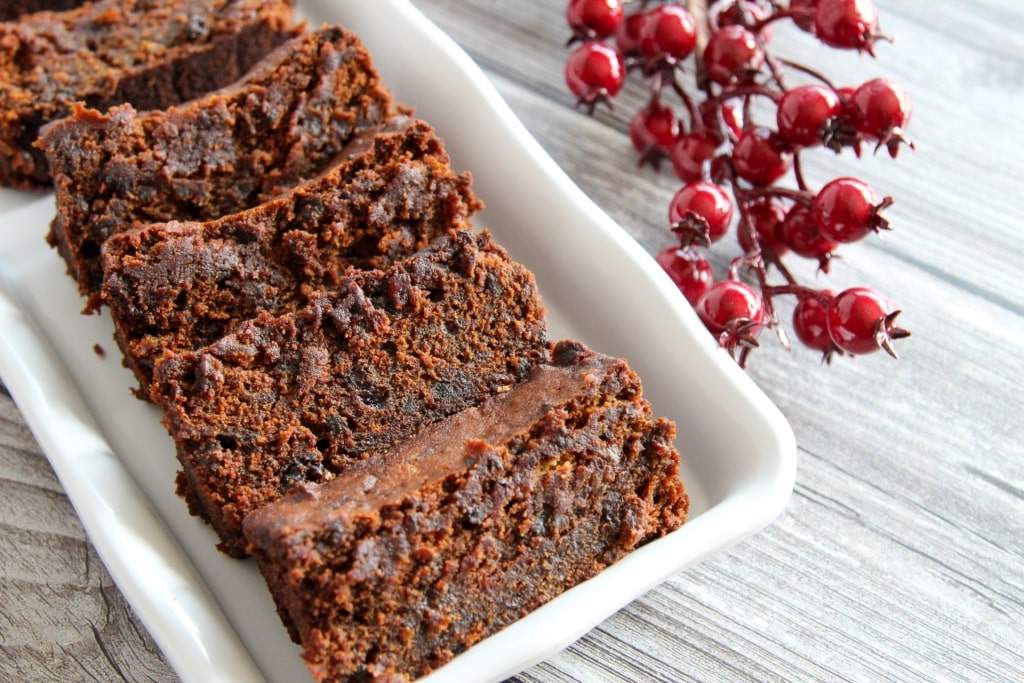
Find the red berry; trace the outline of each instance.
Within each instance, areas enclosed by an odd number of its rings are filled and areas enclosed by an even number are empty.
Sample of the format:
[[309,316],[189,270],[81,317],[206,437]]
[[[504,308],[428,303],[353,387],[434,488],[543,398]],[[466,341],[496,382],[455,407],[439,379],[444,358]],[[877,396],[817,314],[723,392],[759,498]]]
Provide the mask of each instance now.
[[639,11],[626,16],[615,31],[615,41],[618,49],[623,55],[632,56],[639,54],[641,38],[646,21],[645,15]]
[[874,41],[878,35],[878,12],[872,0],[818,0],[814,23],[814,33],[825,44],[835,48],[864,50],[872,54]]
[[623,0],[570,0],[566,12],[567,23],[573,31],[575,39],[587,40],[607,38],[612,35],[623,21],[625,15]]
[[794,24],[806,32],[812,32],[814,28],[814,17],[818,0],[790,0],[789,5],[789,10],[801,10],[802,13],[793,17]]
[[[712,98],[705,100],[698,105],[700,122],[704,125],[696,127],[706,134],[718,138],[719,142],[725,141],[727,134],[733,139],[738,138],[744,128],[743,121],[744,117],[743,102],[741,98],[729,98],[722,100]],[[723,135],[723,124],[726,130]]]
[[717,140],[709,134],[704,132],[692,132],[680,136],[671,149],[671,158],[674,169],[679,179],[685,182],[693,182],[706,177],[705,172],[706,166],[714,156],[719,144]]
[[888,79],[878,78],[864,83],[854,91],[850,99],[851,105],[856,113],[855,122],[858,131],[866,137],[885,143],[894,135],[899,135],[910,121],[911,101],[906,91]]
[[780,230],[780,234],[784,242],[797,255],[818,260],[820,266],[823,271],[828,272],[830,262],[834,252],[838,245],[820,234],[811,211],[801,205],[795,205],[788,213]]
[[830,88],[815,83],[794,88],[784,93],[778,104],[777,111],[778,133],[790,144],[795,146],[810,147],[821,143],[824,133],[833,119],[842,113],[842,107],[839,96]]
[[656,256],[657,263],[663,268],[691,305],[695,305],[700,298],[708,289],[713,281],[712,268],[708,260],[704,254],[694,249],[677,247],[673,246],[665,249]]
[[764,302],[760,294],[747,284],[734,280],[725,280],[713,283],[707,291],[698,301],[695,307],[699,316],[709,331],[716,335],[738,327],[743,326],[746,334],[752,337],[759,333],[765,323],[765,311]]
[[669,223],[676,229],[678,223],[678,230],[695,230],[704,231],[706,225],[706,240],[712,243],[720,239],[728,230],[732,219],[733,207],[728,194],[718,185],[703,180],[685,184],[670,201],[668,215]]
[[610,104],[612,99],[621,90],[626,74],[623,58],[619,52],[598,41],[591,41],[579,46],[570,54],[565,69],[565,79],[570,92],[578,98],[577,105],[587,105],[588,111],[592,113],[597,103],[603,101]]
[[669,58],[678,61],[686,58],[695,48],[697,39],[696,24],[691,14],[683,6],[669,4],[659,6],[646,12],[640,36],[640,52],[646,57],[653,59]]
[[[782,227],[787,214],[787,207],[775,198],[754,201],[746,207],[746,215],[751,222],[759,239],[779,256],[784,255],[789,249],[787,245],[782,238]],[[748,232],[741,229],[741,233]],[[751,251],[745,247],[744,251]]]
[[750,81],[764,63],[764,54],[754,34],[742,26],[731,25],[723,28],[711,36],[705,48],[704,59],[705,68],[709,78],[719,85],[726,86],[734,83]]
[[742,133],[744,127],[743,123],[744,115],[742,105],[737,101],[729,100],[721,103],[719,109],[722,120],[735,139],[738,138]]
[[892,200],[888,198],[881,203],[877,203],[874,192],[868,184],[855,178],[844,177],[831,181],[820,190],[812,202],[812,210],[816,226],[822,235],[831,240],[841,243],[847,243],[859,240],[871,232],[889,228],[888,222],[879,215],[880,210],[891,204]]
[[893,311],[891,304],[883,295],[869,288],[863,287],[855,287],[843,291],[833,299],[828,309],[828,329],[830,337],[839,348],[851,354],[864,354],[883,349],[896,357],[890,341],[909,336],[909,332],[895,326],[895,319],[900,311]]
[[680,124],[672,109],[654,100],[646,107],[637,111],[630,123],[629,130],[631,141],[634,147],[641,155],[641,163],[648,161],[657,162],[660,157],[669,155],[679,135]]
[[851,86],[839,86],[835,90],[845,111],[849,113],[848,109],[852,106],[851,102],[852,96],[856,90],[856,88]]
[[834,349],[834,343],[828,331],[828,305],[835,294],[829,290],[822,290],[819,296],[811,294],[800,296],[793,311],[793,330],[800,342],[810,349],[817,350],[827,354]]
[[756,126],[745,129],[733,148],[732,157],[733,166],[740,177],[754,184],[763,185],[771,184],[785,174],[792,167],[793,157],[791,148],[777,133],[765,127]]

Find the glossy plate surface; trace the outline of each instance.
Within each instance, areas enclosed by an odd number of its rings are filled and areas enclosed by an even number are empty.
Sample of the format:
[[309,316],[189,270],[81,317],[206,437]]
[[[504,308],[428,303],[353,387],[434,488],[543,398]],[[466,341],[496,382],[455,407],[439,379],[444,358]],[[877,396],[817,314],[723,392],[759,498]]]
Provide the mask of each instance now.
[[[663,580],[763,528],[784,508],[796,475],[793,432],[777,409],[715,344],[650,256],[571,182],[515,118],[485,76],[462,51],[405,0],[299,2],[311,24],[340,23],[356,31],[367,44],[383,76],[398,98],[439,130],[457,167],[473,172],[476,190],[488,207],[477,223],[535,273],[550,316],[553,337],[576,337],[600,352],[626,357],[641,377],[655,411],[678,422],[684,479],[692,500],[691,519],[682,529],[644,548],[457,658],[427,679],[432,682],[499,680],[551,655]],[[81,302],[57,255],[43,240],[53,209],[52,197],[0,189],[0,373],[52,464],[112,576],[184,681],[308,681],[297,647],[289,641],[253,561],[233,561],[214,550],[214,533],[192,516],[172,490],[177,464],[172,443],[160,424],[158,411],[129,394],[134,379],[122,368],[107,315],[80,316]]]

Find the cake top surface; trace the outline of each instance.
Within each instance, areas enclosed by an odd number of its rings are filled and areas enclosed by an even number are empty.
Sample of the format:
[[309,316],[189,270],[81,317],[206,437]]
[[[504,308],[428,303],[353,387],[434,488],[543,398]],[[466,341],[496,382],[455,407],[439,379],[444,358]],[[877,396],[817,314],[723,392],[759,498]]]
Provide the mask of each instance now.
[[581,392],[600,385],[605,375],[628,372],[625,361],[588,350],[577,342],[561,342],[555,346],[552,362],[535,366],[526,380],[478,405],[467,409],[429,427],[384,455],[359,462],[330,482],[320,485],[303,484],[283,499],[252,514],[245,525],[287,528],[291,531],[317,528],[324,522],[362,511],[375,510],[444,477],[472,465],[487,452],[488,444],[501,444],[540,421],[549,411],[567,402]]
[[[43,130],[43,143],[52,147],[54,138],[64,134],[76,139],[100,131],[113,139],[128,139],[143,135],[148,145],[175,137],[180,126],[189,125],[189,119],[198,117],[196,123],[211,126],[215,117],[225,115],[218,110],[227,107],[245,108],[252,105],[254,96],[264,98],[264,106],[285,106],[285,102],[268,95],[267,89],[276,85],[282,87],[310,87],[310,82],[304,82],[293,72],[308,71],[311,77],[336,70],[346,51],[355,50],[363,53],[363,59],[369,63],[370,58],[359,38],[341,26],[325,25],[315,30],[298,34],[284,41],[267,54],[240,78],[223,87],[191,100],[163,108],[140,111],[127,102],[99,111],[80,105],[73,106],[69,116],[50,122]],[[389,92],[381,90],[381,97],[391,98]]]
[[96,71],[96,85],[102,83],[102,74],[112,69],[129,70],[161,59],[169,52],[178,49],[195,49],[225,34],[235,34],[252,19],[292,6],[291,0],[264,3],[260,0],[185,0],[177,2],[154,0],[105,0],[84,4],[79,8],[62,12],[45,12],[27,15],[21,21],[6,23],[0,30],[0,35],[7,34],[15,40],[0,41],[7,49],[0,50],[0,67],[9,68],[17,66],[26,86],[40,81],[41,74],[70,70],[73,74]]
[[[237,243],[239,226],[259,215],[273,215],[272,209],[286,202],[289,196],[304,193],[340,193],[346,190],[338,185],[337,173],[344,168],[344,164],[369,153],[382,136],[399,136],[416,133],[433,135],[433,131],[429,124],[404,114],[397,114],[386,119],[379,125],[357,130],[336,156],[331,164],[293,187],[284,188],[276,196],[254,206],[210,220],[196,220],[178,219],[136,225],[109,237],[103,248],[108,252],[116,252],[122,249],[132,250],[141,236],[160,242],[199,233],[208,239],[221,239]],[[245,242],[259,239],[262,235],[243,235]],[[184,254],[168,256],[184,258]]]

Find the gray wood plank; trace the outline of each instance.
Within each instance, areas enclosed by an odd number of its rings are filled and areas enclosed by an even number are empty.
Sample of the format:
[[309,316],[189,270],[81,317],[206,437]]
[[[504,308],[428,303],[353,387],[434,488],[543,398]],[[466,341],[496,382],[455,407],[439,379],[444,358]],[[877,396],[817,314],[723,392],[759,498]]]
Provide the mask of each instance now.
[[120,594],[89,541],[61,486],[9,396],[0,392],[0,597],[0,680],[34,682],[101,681],[173,681],[177,679],[144,627]]

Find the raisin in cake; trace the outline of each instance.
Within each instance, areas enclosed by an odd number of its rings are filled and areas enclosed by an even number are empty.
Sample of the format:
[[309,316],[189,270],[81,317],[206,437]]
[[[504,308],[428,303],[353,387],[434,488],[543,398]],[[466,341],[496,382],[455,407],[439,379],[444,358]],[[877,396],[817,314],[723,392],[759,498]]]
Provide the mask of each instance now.
[[41,140],[54,174],[57,210],[49,239],[64,258],[83,295],[90,297],[88,308],[97,307],[102,280],[101,245],[111,235],[143,224],[176,220],[210,220],[256,206],[284,190],[323,172],[355,134],[394,115],[393,95],[382,84],[367,52],[358,37],[339,27],[326,27],[286,43],[251,70],[244,79],[226,88],[169,110],[140,112],[126,105],[103,114],[78,108],[73,116],[47,127]]
[[243,523],[246,537],[291,635],[303,645],[305,660],[317,681],[409,681],[429,673],[469,647],[607,567],[637,547],[679,527],[688,515],[688,499],[678,475],[679,456],[672,444],[675,427],[666,419],[653,419],[638,378],[623,361],[592,352],[576,343],[558,344],[551,363],[536,366],[525,381],[509,391],[432,426],[378,458],[356,464],[325,485],[302,485],[288,496],[251,514]]
[[154,360],[165,351],[183,352],[209,344],[263,310],[278,314],[303,307],[308,292],[338,285],[348,267],[383,268],[427,246],[431,240],[453,229],[468,228],[468,220],[480,205],[470,189],[470,176],[453,172],[442,143],[428,124],[400,115],[357,136],[338,157],[338,162],[320,177],[252,209],[209,222],[177,222],[149,225],[112,236],[104,245],[104,300],[111,312],[119,344],[147,396]]
[[292,0],[99,0],[65,12],[40,12],[23,16],[20,21],[0,23],[0,184],[27,189],[48,187],[52,179],[45,156],[33,146],[42,125],[69,115],[75,102],[101,111],[127,101],[139,109],[159,109],[190,100],[235,81],[264,56],[298,32],[293,19]]
[[298,483],[329,480],[356,461],[368,458],[411,436],[423,426],[475,404],[518,383],[546,351],[546,321],[532,274],[514,261],[484,233],[460,231],[438,239],[425,250],[385,270],[358,271],[342,281],[335,291],[314,296],[304,310],[279,316],[262,313],[207,347],[181,354],[167,353],[156,362],[151,396],[164,411],[164,423],[174,439],[182,469],[178,488],[194,513],[208,520],[221,538],[220,548],[232,556],[245,555],[241,524],[246,514],[278,498]]

